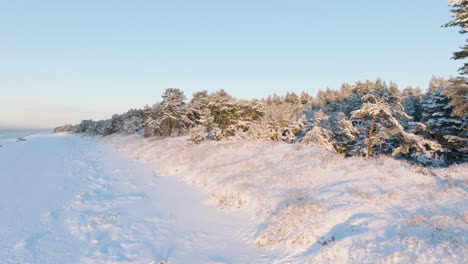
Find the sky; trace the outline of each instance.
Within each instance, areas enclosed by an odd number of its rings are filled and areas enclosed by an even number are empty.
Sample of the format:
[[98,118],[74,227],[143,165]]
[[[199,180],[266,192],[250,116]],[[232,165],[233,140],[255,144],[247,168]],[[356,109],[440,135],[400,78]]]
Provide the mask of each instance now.
[[394,0],[390,1],[358,0],[325,1],[321,0],[248,0],[225,1],[213,0],[181,1],[135,0],[131,1],[91,0],[70,1],[66,0],[0,0],[0,128],[50,128],[66,123],[77,123],[83,119],[105,119],[114,114],[156,103],[166,88],[181,88],[190,99],[193,92],[201,90],[215,91],[222,89],[239,98],[262,98],[274,93],[281,94],[305,91],[313,95],[320,89],[339,89],[343,82],[351,83],[361,80],[375,80],[394,81],[402,88],[411,85],[426,88],[432,76],[448,77],[455,74],[463,62],[451,60],[452,52],[458,50],[465,40],[455,28],[442,28],[441,25],[451,20],[447,0]]

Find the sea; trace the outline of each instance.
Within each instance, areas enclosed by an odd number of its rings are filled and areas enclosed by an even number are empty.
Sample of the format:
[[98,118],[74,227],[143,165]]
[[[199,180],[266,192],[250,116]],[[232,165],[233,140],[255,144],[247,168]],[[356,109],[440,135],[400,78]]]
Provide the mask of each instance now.
[[37,134],[47,134],[52,133],[52,130],[0,130],[0,145],[4,145],[12,143],[17,142],[19,138],[26,138],[29,136]]

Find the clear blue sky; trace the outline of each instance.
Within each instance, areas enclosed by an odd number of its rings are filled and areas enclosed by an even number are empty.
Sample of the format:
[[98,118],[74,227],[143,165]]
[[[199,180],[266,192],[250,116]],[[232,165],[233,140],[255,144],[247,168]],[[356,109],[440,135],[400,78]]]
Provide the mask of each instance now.
[[273,93],[283,94],[289,91],[307,91],[313,95],[321,88],[339,88],[342,82],[381,78],[386,81],[394,80],[401,87],[409,85],[426,87],[432,75],[445,76],[455,75],[462,62],[450,60],[451,54],[466,41],[455,29],[442,28],[439,26],[451,19],[447,0],[402,0],[382,1],[368,0],[316,1],[312,0],[224,1],[217,0],[177,1],[117,1],[91,0],[69,1],[0,0],[0,128],[27,127],[39,128],[52,127],[67,122],[75,123],[85,118],[100,119],[157,101],[165,88],[174,87],[183,89],[189,98],[194,91],[223,89],[240,98],[263,97]]

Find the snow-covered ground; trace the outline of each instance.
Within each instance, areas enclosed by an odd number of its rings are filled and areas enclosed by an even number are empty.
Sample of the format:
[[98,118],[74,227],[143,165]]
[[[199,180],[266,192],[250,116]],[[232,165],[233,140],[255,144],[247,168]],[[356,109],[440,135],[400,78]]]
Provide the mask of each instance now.
[[0,148],[0,263],[158,263],[162,261],[169,263],[376,263],[466,263],[468,230],[467,165],[454,166],[447,169],[430,170],[387,158],[368,161],[361,158],[345,158],[314,146],[258,141],[205,142],[196,146],[181,138],[163,139],[116,135],[102,138],[90,138],[68,135],[29,136],[27,141],[13,143]]
[[272,255],[270,261],[301,263],[466,263],[468,232],[468,188],[468,165],[459,165],[444,169],[428,169],[384,157],[372,160],[356,157],[347,159],[314,146],[277,143],[269,141],[244,141],[206,142],[196,145],[187,142],[182,138],[160,140],[155,138],[143,139],[138,136],[120,136],[116,135],[96,140],[137,159],[153,165],[158,175],[174,176],[209,193],[214,201],[227,212],[242,214],[246,211],[250,213],[250,221],[243,224],[257,226],[256,232],[250,235],[258,247],[282,255],[282,260]]
[[78,136],[62,135],[29,136],[27,141],[14,143],[0,148],[0,263],[158,263],[162,261],[169,263],[272,263],[285,257],[281,252],[255,246],[254,241],[257,226],[246,211],[229,212],[218,209],[215,204],[207,203],[209,196],[181,182],[174,177],[158,177],[149,165],[131,159],[113,151],[108,147]]

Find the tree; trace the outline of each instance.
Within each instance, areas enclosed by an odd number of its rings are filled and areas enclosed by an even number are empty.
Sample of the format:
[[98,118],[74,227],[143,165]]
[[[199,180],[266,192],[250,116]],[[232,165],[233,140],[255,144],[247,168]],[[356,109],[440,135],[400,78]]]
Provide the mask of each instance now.
[[196,92],[192,95],[192,98],[188,106],[187,115],[194,125],[198,125],[203,124],[207,126],[208,120],[206,120],[207,116],[206,114],[207,106],[210,100],[208,93],[205,89],[204,91]]
[[422,104],[423,108],[422,121],[435,133],[439,135],[455,135],[459,134],[462,130],[462,120],[458,118],[452,117],[452,106],[450,106],[450,98],[444,95],[445,88],[440,87],[436,90],[429,90],[426,95],[424,99]]
[[320,111],[315,112],[312,119],[312,129],[307,132],[306,135],[302,138],[301,142],[306,144],[310,143],[314,143],[319,145],[328,150],[335,152],[335,147],[336,143],[333,138],[334,138],[333,132],[323,126],[327,126],[323,123],[328,120],[329,120],[329,116],[325,114],[322,110],[318,110]]
[[[393,96],[378,98],[372,95],[368,95],[362,98],[365,102],[360,109],[352,112],[352,118],[363,119],[371,119],[371,124],[367,147],[367,157],[370,157],[371,149],[373,145],[373,141],[376,139],[380,141],[392,139],[396,140],[399,145],[392,151],[392,156],[396,156],[400,154],[407,154],[417,159],[417,161],[425,164],[434,163],[433,159],[440,150],[440,144],[423,138],[413,133],[406,132],[397,118],[410,118],[404,111],[403,107],[398,98]],[[374,128],[377,128],[377,132],[374,137]],[[418,153],[423,152],[423,157]],[[412,150],[416,151],[416,154],[411,152]]]
[[111,135],[111,123],[110,119],[106,119],[108,120],[101,120],[94,122],[90,125],[86,131],[86,134],[94,136],[100,135],[101,136]]
[[78,127],[77,132],[80,133],[86,133],[89,128],[93,125],[94,121],[92,120],[82,120]]
[[122,117],[123,122],[122,123],[122,132],[126,133],[127,134],[131,134],[139,132],[143,129],[143,110],[134,109],[130,109],[130,110],[123,114]]
[[[410,118],[404,111],[403,107],[400,102],[396,97],[386,97],[378,98],[371,94],[369,94],[363,97],[364,103],[361,108],[352,112],[352,118],[366,120],[370,118],[371,120],[367,146],[367,157],[370,157],[371,149],[373,145],[374,137],[374,130],[378,124],[376,124],[378,118],[381,122],[381,130],[387,129],[385,134],[391,136],[403,130],[403,128],[400,123],[395,117],[396,116],[406,118]],[[381,135],[385,135],[382,132]]]
[[423,116],[422,120],[427,127],[426,132],[430,138],[438,141],[443,147],[443,153],[446,164],[451,164],[457,162],[468,161],[468,148],[464,147],[468,144],[466,128],[468,127],[468,121],[467,114],[459,117],[453,115],[455,109],[451,105],[453,101],[447,96],[444,87],[440,87],[436,90],[429,90],[427,93],[423,102]]
[[449,79],[449,82],[443,94],[444,95],[450,97],[451,99],[450,105],[453,107],[453,115],[458,116],[464,116],[468,115],[468,79],[464,77],[453,78]]
[[[418,88],[414,88],[410,86],[409,86],[404,89],[403,89],[401,94],[402,98],[402,103],[404,107],[404,111],[410,116],[412,117],[412,122],[420,122],[422,117],[422,107],[421,103],[423,96],[423,95],[419,87]],[[409,127],[409,123],[405,121],[402,121],[403,125],[406,129],[407,128]]]
[[111,129],[112,133],[121,133],[122,131],[123,124],[123,120],[122,115],[114,114],[111,118]]
[[[255,101],[251,102],[254,106],[250,109],[255,109],[257,114],[254,114],[255,120],[251,125],[252,139],[267,139],[279,141],[293,142],[297,140],[297,136],[305,126],[304,108],[309,104],[308,100],[312,100],[304,95],[302,99],[293,94],[289,94],[283,97],[276,95],[270,96],[268,99],[260,101]],[[255,113],[255,111],[250,112]]]
[[79,127],[78,125],[66,124],[65,125],[57,127],[54,129],[54,133],[76,133]]
[[186,106],[185,102],[186,98],[184,94],[180,89],[174,88],[167,88],[162,96],[161,109],[160,126],[164,128],[164,136],[172,136],[175,128],[177,133],[177,134],[181,134],[188,124],[188,120],[186,114]]
[[[443,25],[443,26],[448,27],[460,27],[461,29],[458,33],[464,34],[468,32],[468,0],[449,0],[449,5],[453,8],[451,9],[453,20]],[[466,43],[465,46],[461,47],[461,50],[453,53],[454,55],[452,58],[456,60],[461,59],[465,59],[468,55],[468,46]],[[460,74],[464,75],[468,74],[468,63],[464,63],[464,65],[459,70]],[[467,42],[468,44],[468,39]]]
[[146,105],[143,110],[143,136],[145,137],[149,137],[154,136],[156,131],[157,125],[157,118],[155,109],[157,108],[157,104],[152,107]]

